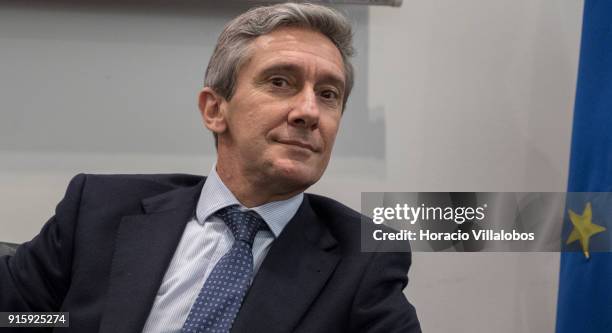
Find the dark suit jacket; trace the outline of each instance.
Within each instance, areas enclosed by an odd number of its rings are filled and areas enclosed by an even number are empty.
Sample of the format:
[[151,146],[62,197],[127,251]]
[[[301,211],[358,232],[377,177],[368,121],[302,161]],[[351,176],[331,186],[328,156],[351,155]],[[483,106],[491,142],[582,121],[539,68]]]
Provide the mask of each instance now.
[[[187,222],[193,215],[205,178],[191,175],[78,175],[71,181],[64,198],[57,206],[55,215],[46,223],[38,236],[21,246],[13,257],[0,257],[0,311],[69,311],[70,327],[67,331],[120,333],[141,331],[151,308],[157,291]],[[411,261],[410,253],[364,253],[360,251],[360,214],[328,198],[306,194],[298,212],[275,241],[256,275],[231,332],[421,332],[413,305],[409,304],[402,292],[407,283],[407,274]]]

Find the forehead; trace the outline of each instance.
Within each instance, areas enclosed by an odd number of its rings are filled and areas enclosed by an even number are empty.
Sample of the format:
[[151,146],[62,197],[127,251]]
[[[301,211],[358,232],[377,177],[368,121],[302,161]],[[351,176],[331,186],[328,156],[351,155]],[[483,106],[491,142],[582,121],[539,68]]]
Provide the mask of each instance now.
[[330,39],[321,33],[307,28],[291,27],[283,27],[274,30],[267,34],[255,38],[249,48],[249,60],[247,63],[252,70],[260,69],[280,63],[291,63],[306,67],[315,71],[340,76],[344,82],[344,65],[340,51]]

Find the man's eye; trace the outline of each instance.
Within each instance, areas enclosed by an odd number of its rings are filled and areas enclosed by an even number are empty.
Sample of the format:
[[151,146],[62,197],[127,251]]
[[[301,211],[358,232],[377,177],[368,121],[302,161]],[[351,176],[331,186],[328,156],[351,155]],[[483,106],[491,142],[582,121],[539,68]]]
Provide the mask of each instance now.
[[270,80],[270,81],[272,85],[283,88],[288,86],[289,84],[287,80],[283,78],[277,77],[275,77]]
[[338,99],[339,95],[335,91],[331,90],[326,90],[321,92],[321,97],[332,100],[333,99]]

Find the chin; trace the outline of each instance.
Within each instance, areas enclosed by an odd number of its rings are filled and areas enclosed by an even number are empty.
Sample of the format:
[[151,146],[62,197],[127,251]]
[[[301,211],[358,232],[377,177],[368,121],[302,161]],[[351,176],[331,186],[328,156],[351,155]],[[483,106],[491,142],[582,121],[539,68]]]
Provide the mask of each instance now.
[[315,183],[320,179],[322,173],[318,168],[308,165],[303,164],[305,163],[291,160],[281,160],[274,163],[275,167],[270,170],[274,173],[270,175],[284,185],[283,186],[291,188],[304,190]]

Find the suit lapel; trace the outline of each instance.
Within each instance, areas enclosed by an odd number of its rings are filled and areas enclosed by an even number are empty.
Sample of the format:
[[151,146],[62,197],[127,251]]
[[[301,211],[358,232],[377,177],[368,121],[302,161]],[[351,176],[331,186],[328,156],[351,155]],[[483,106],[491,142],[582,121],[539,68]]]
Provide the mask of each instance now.
[[274,242],[262,264],[251,286],[233,326],[232,332],[289,332],[293,330],[310,305],[315,299],[335,268],[339,260],[340,256],[334,253],[336,241],[325,226],[323,221],[318,218],[312,209],[308,200],[308,196],[304,196],[304,200],[297,213]]
[[128,216],[123,218],[118,230],[112,264],[107,299],[100,326],[100,332],[109,332],[116,333],[141,331],[146,320],[158,289],[187,223],[194,214],[197,202],[204,180],[194,187],[177,189],[142,201],[145,214]]

